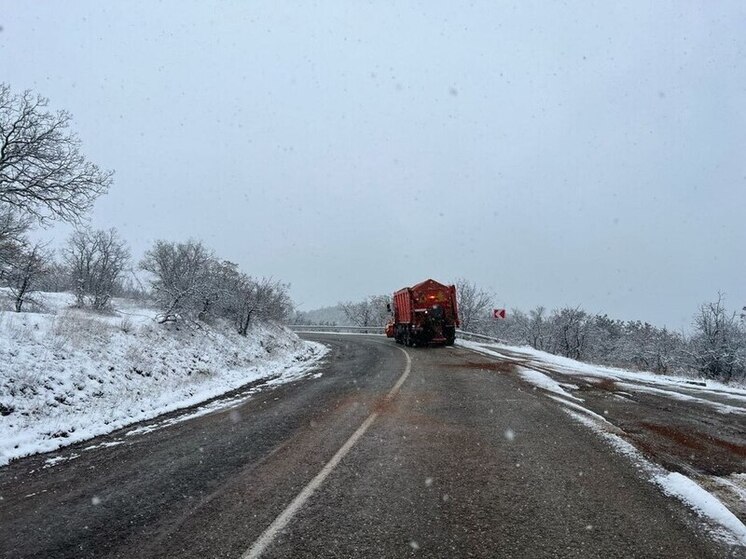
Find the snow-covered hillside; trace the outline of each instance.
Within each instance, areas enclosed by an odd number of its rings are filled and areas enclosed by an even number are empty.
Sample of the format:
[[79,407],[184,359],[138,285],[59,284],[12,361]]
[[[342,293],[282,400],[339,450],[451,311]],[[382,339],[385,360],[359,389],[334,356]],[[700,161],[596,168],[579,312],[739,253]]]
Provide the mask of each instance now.
[[327,351],[323,345],[301,340],[287,329],[271,324],[255,324],[247,337],[240,336],[227,325],[198,326],[193,324],[161,325],[154,321],[155,311],[126,300],[114,300],[114,313],[103,315],[71,308],[72,298],[69,294],[41,294],[44,313],[17,313],[0,310],[0,466],[19,456],[51,450],[99,435],[160,414],[199,403],[256,380],[274,378],[279,382],[293,380],[308,373]]

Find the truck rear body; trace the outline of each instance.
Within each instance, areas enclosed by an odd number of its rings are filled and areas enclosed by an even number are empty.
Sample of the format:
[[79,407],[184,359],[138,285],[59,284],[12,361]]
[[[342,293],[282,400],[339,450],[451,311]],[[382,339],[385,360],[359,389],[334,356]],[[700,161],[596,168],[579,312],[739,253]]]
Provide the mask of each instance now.
[[416,345],[428,345],[432,344],[453,345],[455,338],[455,331],[459,324],[456,294],[455,286],[442,284],[430,279],[413,286],[401,289],[393,294],[393,321],[387,329],[387,335],[395,338],[396,342],[411,346]]

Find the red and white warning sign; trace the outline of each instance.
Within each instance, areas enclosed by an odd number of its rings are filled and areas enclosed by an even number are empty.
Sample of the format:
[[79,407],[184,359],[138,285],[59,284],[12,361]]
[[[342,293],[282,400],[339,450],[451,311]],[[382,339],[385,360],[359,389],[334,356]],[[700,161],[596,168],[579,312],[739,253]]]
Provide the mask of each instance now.
[[506,310],[504,309],[493,309],[493,318],[496,319],[505,319],[506,317]]

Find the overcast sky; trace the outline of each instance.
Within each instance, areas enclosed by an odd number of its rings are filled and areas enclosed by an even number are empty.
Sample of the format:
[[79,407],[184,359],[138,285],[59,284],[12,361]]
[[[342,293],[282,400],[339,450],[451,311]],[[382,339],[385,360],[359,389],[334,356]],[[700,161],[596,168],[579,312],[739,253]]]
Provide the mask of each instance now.
[[[52,107],[69,109],[89,160],[116,171],[114,187],[96,205],[90,220],[95,227],[117,227],[139,257],[155,239],[200,239],[253,275],[270,275],[291,283],[294,300],[305,310],[393,290],[431,277],[444,282],[463,276],[495,292],[499,306],[518,307],[576,305],[622,319],[641,319],[676,328],[687,326],[697,306],[723,291],[732,310],[746,304],[746,5],[742,2],[472,2],[258,2],[214,3],[11,2],[0,0],[0,79],[17,91],[30,88],[50,98]],[[60,240],[68,230],[59,226],[43,234]]]

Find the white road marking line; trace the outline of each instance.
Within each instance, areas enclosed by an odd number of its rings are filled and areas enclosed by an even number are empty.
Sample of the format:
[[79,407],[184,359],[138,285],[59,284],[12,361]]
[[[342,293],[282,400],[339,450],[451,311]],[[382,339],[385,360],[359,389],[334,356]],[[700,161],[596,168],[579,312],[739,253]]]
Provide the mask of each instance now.
[[[368,417],[335,454],[316,476],[311,480],[243,555],[240,559],[256,559],[262,554],[275,538],[287,525],[294,516],[357,442],[365,433],[379,415],[378,412],[372,412]],[[397,348],[403,352],[406,358],[405,370],[390,391],[386,394],[386,399],[392,399],[397,393],[411,371],[411,359],[407,351],[402,348]]]

